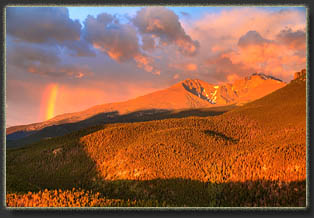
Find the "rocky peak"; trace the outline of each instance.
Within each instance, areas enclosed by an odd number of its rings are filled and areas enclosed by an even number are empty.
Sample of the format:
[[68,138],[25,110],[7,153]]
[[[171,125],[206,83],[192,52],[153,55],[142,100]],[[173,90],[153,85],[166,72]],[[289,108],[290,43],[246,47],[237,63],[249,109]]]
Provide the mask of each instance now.
[[306,69],[302,69],[301,72],[295,72],[294,76],[294,80],[300,80],[305,81],[306,79]]
[[279,79],[270,75],[267,75],[263,73],[253,73],[252,75],[248,77],[248,79],[252,79],[252,78],[257,76],[264,80],[271,79],[276,80],[281,82],[283,81]]
[[207,101],[212,104],[216,104],[216,97],[218,86],[213,86],[213,85],[198,79],[187,79],[181,82],[182,85],[186,90],[202,99]]

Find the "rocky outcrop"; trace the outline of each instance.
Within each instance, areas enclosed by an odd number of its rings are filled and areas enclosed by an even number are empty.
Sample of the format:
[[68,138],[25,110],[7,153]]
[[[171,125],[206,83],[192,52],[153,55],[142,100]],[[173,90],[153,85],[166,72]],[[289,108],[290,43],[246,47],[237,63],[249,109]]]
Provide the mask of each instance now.
[[294,75],[294,80],[300,80],[305,81],[306,79],[306,69],[302,69],[301,72],[296,72]]
[[237,80],[232,83],[210,84],[206,82],[196,79],[187,79],[181,82],[181,83],[186,90],[196,96],[210,103],[210,105],[221,106],[232,104],[237,104],[241,105],[243,104],[262,97],[286,85],[283,81],[272,76],[261,73],[255,73],[247,77],[243,78]]

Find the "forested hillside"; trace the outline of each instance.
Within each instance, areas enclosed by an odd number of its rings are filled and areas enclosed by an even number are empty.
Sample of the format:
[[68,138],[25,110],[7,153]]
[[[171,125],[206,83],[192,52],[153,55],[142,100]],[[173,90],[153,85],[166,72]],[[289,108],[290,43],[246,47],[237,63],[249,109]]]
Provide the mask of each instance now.
[[[49,190],[60,189],[70,196],[75,194],[73,187],[98,192],[94,206],[126,205],[141,206],[305,206],[306,202],[306,82],[296,79],[286,86],[258,100],[217,116],[201,117],[197,116],[142,122],[107,124],[79,131],[66,136],[42,141],[29,147],[7,150],[7,193],[11,193],[7,201],[8,205],[15,206],[20,204],[29,205],[25,202],[34,202],[34,196],[43,195],[37,192],[46,188]],[[49,206],[59,194],[50,193],[46,202]],[[36,192],[28,195],[21,195],[28,191]],[[122,203],[113,203],[114,199],[120,199]]]

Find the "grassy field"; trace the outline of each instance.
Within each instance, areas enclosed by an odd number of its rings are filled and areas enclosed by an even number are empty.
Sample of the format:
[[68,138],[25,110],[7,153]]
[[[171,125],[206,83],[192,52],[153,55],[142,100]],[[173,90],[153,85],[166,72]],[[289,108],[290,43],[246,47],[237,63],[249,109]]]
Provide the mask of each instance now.
[[154,120],[145,122],[119,123],[100,125],[75,132],[68,135],[44,140],[22,148],[8,149],[6,156],[7,173],[6,177],[7,205],[12,207],[21,206],[131,206],[147,207],[178,206],[222,207],[229,206],[277,206],[282,207],[305,206],[306,202],[306,86],[304,81],[297,80],[271,94],[253,102],[216,116],[182,116],[175,118]]

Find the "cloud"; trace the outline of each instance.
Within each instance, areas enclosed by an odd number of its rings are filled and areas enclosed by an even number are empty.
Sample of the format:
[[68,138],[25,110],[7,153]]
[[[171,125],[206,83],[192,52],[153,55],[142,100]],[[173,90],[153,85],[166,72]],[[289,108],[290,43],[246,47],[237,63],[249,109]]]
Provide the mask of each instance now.
[[231,82],[236,79],[241,77],[246,76],[255,72],[255,69],[245,65],[241,62],[237,63],[233,63],[231,59],[228,57],[228,53],[223,53],[213,57],[211,57],[205,60],[204,65],[207,70],[207,72],[209,72],[211,77],[217,81],[226,81]]
[[59,57],[59,51],[56,47],[50,46],[43,46],[34,44],[24,43],[11,43],[7,48],[7,63],[14,65],[23,69],[33,64],[49,64],[54,65],[61,61]]
[[119,62],[127,61],[131,59],[139,53],[138,39],[137,36],[136,31],[130,24],[125,24],[113,23],[114,19],[111,15],[103,14],[99,15],[95,18],[89,15],[85,21],[85,32],[87,41],[91,43],[95,48],[107,54],[111,58]]
[[156,75],[160,76],[161,72],[160,71],[156,71],[152,73],[155,75]]
[[253,44],[254,45],[262,45],[268,43],[272,42],[271,41],[264,38],[256,31],[250,30],[252,31],[248,31],[245,35],[241,36],[238,42],[238,46],[243,47],[248,46]]
[[90,75],[92,72],[89,71],[88,67],[81,66],[80,64],[75,65],[62,63],[60,56],[60,51],[54,46],[50,46],[34,44],[26,43],[14,43],[7,47],[7,63],[10,65],[7,67],[15,66],[21,69],[30,73],[41,75],[51,76],[56,77],[65,76],[72,77],[81,78],[86,75]]
[[54,66],[50,65],[32,65],[27,68],[27,71],[31,73],[43,75],[53,76],[54,77],[65,76],[77,78],[79,79],[85,77],[83,76],[94,74],[87,69],[89,68],[81,66],[77,67],[78,66],[61,64],[59,65]]
[[67,49],[70,55],[75,56],[95,56],[95,53],[81,35],[81,25],[79,21],[70,19],[68,9],[61,7],[7,7],[7,16],[6,18],[7,22],[6,26],[7,34],[14,38],[16,43],[20,42],[20,41],[45,45],[63,47]]
[[68,50],[69,55],[74,56],[82,57],[86,56],[95,57],[96,55],[94,51],[92,49],[88,42],[83,39],[79,40],[81,41],[66,41],[64,44],[64,45]]
[[146,51],[152,52],[156,47],[155,39],[150,35],[144,34],[142,36],[142,49]]
[[[233,51],[223,55],[229,58],[233,63],[240,64],[245,67],[255,69],[255,71],[260,72],[266,73],[280,78],[285,80],[289,80],[292,76],[292,72],[294,72],[298,69],[305,67],[306,61],[306,56],[301,56],[296,52],[298,47],[303,46],[301,50],[305,51],[305,39],[298,41],[298,38],[302,34],[298,33],[296,34],[290,31],[286,32],[281,31],[278,36],[277,39],[272,41],[261,38],[264,40],[247,40],[247,34],[241,37],[238,44],[240,46]],[[290,38],[290,42],[283,43],[282,39],[285,37]],[[242,42],[246,42],[246,44],[239,44],[242,38]],[[255,35],[259,35],[257,32]],[[295,42],[294,39],[297,39]]]
[[[219,78],[223,81],[228,81],[228,75],[232,75],[235,72],[241,75],[245,75],[255,71],[270,74],[286,81],[293,79],[293,73],[301,69],[306,67],[306,42],[305,38],[306,21],[306,17],[304,13],[298,10],[286,9],[279,11],[272,11],[261,8],[253,7],[239,8],[228,10],[224,10],[218,13],[208,13],[198,20],[194,22],[187,22],[183,23],[184,28],[189,35],[194,39],[200,42],[201,46],[197,58],[196,63],[199,67],[199,73],[210,78],[214,77]],[[214,60],[219,57],[216,64],[214,61],[208,66],[208,60]],[[201,67],[203,63],[207,67]],[[222,64],[219,67],[217,63]]]
[[183,15],[185,17],[190,18],[191,16],[189,13],[181,11],[181,13],[180,11],[181,15]]
[[192,56],[196,54],[200,45],[197,41],[193,41],[190,36],[186,34],[180,23],[177,15],[172,11],[166,8],[162,7],[149,7],[139,10],[133,20],[134,25],[136,25],[142,34],[151,34],[155,36],[159,37],[161,45],[175,44],[183,55]]
[[39,43],[43,43],[55,40],[60,43],[69,40],[79,40],[80,36],[81,25],[78,20],[74,21],[69,18],[68,9],[61,7],[8,7],[6,11],[7,17],[6,16],[7,24],[7,32],[16,38],[24,40],[30,42]]
[[305,31],[301,30],[298,30],[294,31],[290,28],[286,28],[282,30],[281,30],[276,37],[276,41],[277,39],[278,43],[283,44],[287,46],[289,46],[290,49],[305,50],[306,48],[306,35]]
[[192,71],[196,71],[198,68],[196,64],[190,63],[191,64],[186,64],[184,67],[187,69],[185,70]]
[[291,28],[292,30],[305,29],[306,25],[306,17],[304,13],[297,10],[284,9],[280,11],[271,11],[263,9],[263,7],[240,7],[229,10],[224,10],[219,13],[207,13],[199,20],[190,24],[185,22],[184,26],[189,35],[193,38],[200,40],[201,44],[206,43],[206,45],[214,40],[212,44],[216,44],[216,41],[224,41],[226,47],[232,47],[239,39],[242,36],[250,30],[255,30],[264,37],[268,39],[274,39],[277,34],[285,27]]
[[199,68],[197,64],[192,62],[181,62],[179,63],[169,64],[169,67],[173,69],[177,70],[181,72],[194,72],[198,70]]
[[132,60],[134,60],[139,68],[141,68],[148,72],[159,72],[155,68],[153,63],[153,59],[141,53],[139,46],[139,41],[136,30],[133,25],[129,24],[120,24],[116,18],[111,15],[103,13],[94,18],[93,16],[88,16],[85,22],[85,27],[84,31],[87,41],[93,45],[93,47],[106,54],[112,59],[120,63]]
[[152,59],[147,57],[148,56],[140,55],[136,55],[134,58],[135,62],[136,62],[138,67],[142,68],[146,71],[148,72],[152,72],[153,71],[153,67],[151,65]]

